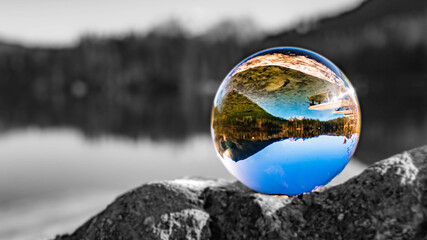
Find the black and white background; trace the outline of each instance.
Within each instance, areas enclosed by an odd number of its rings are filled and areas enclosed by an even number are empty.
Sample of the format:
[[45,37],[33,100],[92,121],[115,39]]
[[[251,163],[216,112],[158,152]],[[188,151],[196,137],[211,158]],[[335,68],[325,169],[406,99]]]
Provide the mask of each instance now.
[[345,72],[356,89],[362,109],[362,135],[354,158],[334,183],[340,182],[362,171],[366,166],[395,153],[427,143],[427,2],[423,0],[341,0],[319,1],[315,0],[293,1],[206,1],[186,0],[182,1],[44,0],[1,0],[0,5],[0,239],[43,239],[71,231],[110,202],[119,194],[144,182],[188,176],[200,176],[232,179],[216,157],[209,133],[210,109],[215,92],[227,72],[246,56],[263,49],[278,46],[296,46],[311,49],[329,58]]

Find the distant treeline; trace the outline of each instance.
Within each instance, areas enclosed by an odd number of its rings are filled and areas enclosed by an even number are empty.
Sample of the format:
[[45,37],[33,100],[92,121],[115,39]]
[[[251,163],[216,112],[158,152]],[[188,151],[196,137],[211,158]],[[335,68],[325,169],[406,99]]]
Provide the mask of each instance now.
[[354,134],[359,132],[357,122],[348,117],[344,117],[323,121],[316,119],[297,119],[289,120],[273,116],[244,95],[233,90],[224,94],[224,98],[220,100],[218,105],[213,108],[212,122],[215,144],[220,154],[225,155],[235,161],[246,159],[274,142],[292,138],[310,138],[317,137],[321,135],[342,136],[349,138]]
[[85,38],[77,47],[66,49],[37,49],[17,48],[16,50],[0,53],[0,121],[5,128],[16,127],[23,127],[31,125],[45,127],[55,126],[74,127],[82,130],[89,136],[108,134],[118,134],[133,137],[143,137],[150,136],[156,138],[181,137],[191,133],[208,131],[209,114],[213,96],[221,80],[235,63],[241,59],[245,54],[240,44],[234,39],[212,42],[201,39],[189,39],[182,35],[166,36],[153,34],[142,37],[132,36],[114,39]]
[[395,0],[369,0],[354,11],[313,24],[302,24],[294,29],[260,39],[256,38],[244,42],[232,36],[212,40],[205,36],[190,38],[178,30],[173,34],[163,34],[155,31],[143,36],[131,35],[113,38],[87,37],[74,47],[59,49],[21,47],[0,45],[0,126],[4,131],[28,126],[47,127],[69,127],[79,129],[89,137],[114,134],[133,138],[149,137],[154,139],[181,138],[196,133],[208,133],[211,107],[215,91],[224,77],[240,60],[257,51],[275,46],[293,45],[312,49],[324,55],[340,66],[354,85],[362,105],[363,128],[358,156],[371,161],[401,150],[427,143],[426,109],[427,103],[427,39],[426,0],[399,1]]
[[337,136],[344,136],[348,139],[352,137],[352,133],[358,133],[354,124],[350,119],[343,117],[332,120],[323,121],[312,119],[304,119],[291,121],[282,119],[281,120],[273,119],[259,119],[255,122],[237,121],[232,125],[224,125],[219,122],[214,122],[215,136],[215,143],[220,153],[223,153],[229,149],[231,155],[229,156],[232,160],[237,161],[245,159],[261,150],[274,142],[289,139],[305,139],[314,138],[322,135]]
[[315,119],[306,119],[290,121],[288,120],[275,121],[263,119],[259,119],[256,124],[244,124],[226,125],[216,122],[214,124],[217,130],[216,134],[226,136],[230,139],[241,140],[254,140],[252,141],[275,139],[302,138],[308,138],[317,137],[321,135],[342,136],[348,138],[352,137],[352,133],[356,132],[356,126],[347,118],[343,117],[326,121],[322,121]]
[[301,138],[310,138],[325,135],[344,136],[349,138],[355,133],[359,133],[357,122],[348,117],[344,117],[323,121],[316,119],[302,119],[288,120],[274,116],[269,113],[245,96],[235,91],[228,92],[219,106],[214,107],[213,111],[212,126],[217,139],[223,138],[227,141],[233,142],[248,141],[262,141],[274,139]]

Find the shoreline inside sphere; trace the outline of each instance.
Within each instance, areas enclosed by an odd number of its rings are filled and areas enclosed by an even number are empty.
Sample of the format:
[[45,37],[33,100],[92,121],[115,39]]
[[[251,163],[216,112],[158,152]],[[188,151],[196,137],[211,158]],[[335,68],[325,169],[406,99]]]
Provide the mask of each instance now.
[[212,137],[219,157],[229,172],[245,185],[259,192],[280,195],[297,195],[311,191],[327,184],[344,169],[355,150],[359,139],[361,123],[359,104],[354,90],[346,76],[331,62],[319,54],[303,49],[291,47],[281,47],[264,50],[249,57],[240,63],[227,75],[219,88],[215,97],[212,111],[211,126]]

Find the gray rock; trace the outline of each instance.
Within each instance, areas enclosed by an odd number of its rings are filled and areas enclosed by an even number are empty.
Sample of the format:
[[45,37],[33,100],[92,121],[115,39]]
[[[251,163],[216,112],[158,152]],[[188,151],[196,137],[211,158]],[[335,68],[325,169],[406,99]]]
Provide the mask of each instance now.
[[110,239],[114,240],[127,239],[427,239],[427,146],[396,155],[373,165],[359,175],[340,185],[308,194],[293,197],[264,195],[253,191],[239,183],[218,180],[186,179],[149,183],[120,196],[102,212],[90,220],[70,235],[57,236],[56,240],[75,239]]

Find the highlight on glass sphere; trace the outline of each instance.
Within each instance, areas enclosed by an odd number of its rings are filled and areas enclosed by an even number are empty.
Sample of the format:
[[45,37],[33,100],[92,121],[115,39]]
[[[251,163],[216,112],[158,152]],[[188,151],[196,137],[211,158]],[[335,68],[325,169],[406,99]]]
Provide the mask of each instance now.
[[354,90],[346,76],[331,62],[319,54],[304,49],[289,47],[281,47],[264,50],[249,57],[240,63],[227,75],[219,88],[215,97],[212,111],[211,126],[212,135],[218,155],[229,172],[245,185],[264,194],[295,195],[310,192],[328,183],[344,169],[355,150],[359,137],[361,122],[359,104]]

